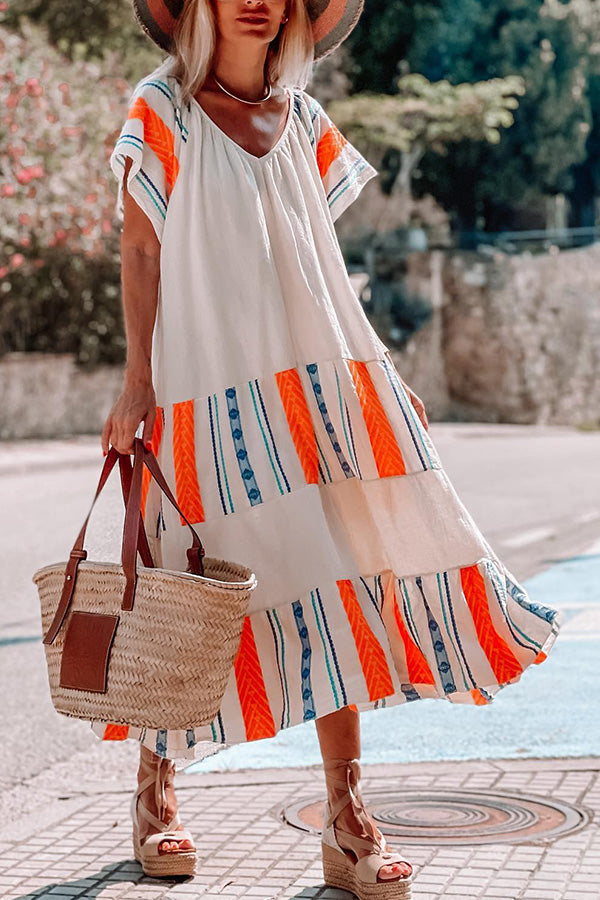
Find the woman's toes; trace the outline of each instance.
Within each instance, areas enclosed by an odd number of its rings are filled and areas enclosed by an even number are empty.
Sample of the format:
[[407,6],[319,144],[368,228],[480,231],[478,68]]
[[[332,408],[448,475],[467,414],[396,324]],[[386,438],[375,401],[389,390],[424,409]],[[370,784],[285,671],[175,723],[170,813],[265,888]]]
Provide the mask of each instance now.
[[408,864],[402,863],[397,863],[393,864],[389,864],[382,867],[379,872],[380,877],[389,879],[390,878],[406,877],[410,875],[412,870]]
[[159,852],[174,852],[178,850],[189,851],[194,849],[193,843],[188,839],[183,839],[179,841],[171,840],[173,841],[166,840],[160,843]]
[[379,877],[383,879],[388,879],[396,877],[400,873],[397,873],[392,865],[386,865],[382,866],[378,873]]
[[170,852],[177,849],[177,842],[165,840],[160,845],[162,852]]
[[194,846],[192,842],[188,839],[184,839],[179,842],[179,848],[185,850],[193,850]]

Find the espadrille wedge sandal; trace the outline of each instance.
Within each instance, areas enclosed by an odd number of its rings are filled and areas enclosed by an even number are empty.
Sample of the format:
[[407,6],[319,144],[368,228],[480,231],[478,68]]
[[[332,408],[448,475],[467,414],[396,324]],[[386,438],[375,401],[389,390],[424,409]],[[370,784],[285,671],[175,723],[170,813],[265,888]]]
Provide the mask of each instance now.
[[[175,767],[171,760],[161,759],[158,765],[150,771],[149,765],[141,758],[139,763],[151,773],[139,784],[132,798],[131,811],[133,822],[133,843],[135,859],[141,864],[145,874],[154,877],[167,877],[195,874],[196,848],[160,851],[160,845],[166,841],[182,841],[187,840],[193,843],[193,837],[189,830],[175,828],[180,823],[178,813],[167,823],[163,822],[160,817],[167,808],[167,801],[164,784],[173,780]],[[141,794],[153,784],[155,788],[155,797],[159,818],[150,812],[140,800]],[[142,843],[139,836],[139,814],[160,831],[146,837]]]
[[[329,785],[343,790],[342,795],[331,804],[328,799],[322,837],[322,856],[324,879],[326,885],[354,893],[361,900],[409,900],[412,896],[413,867],[401,854],[390,849],[384,836],[374,828],[368,816],[359,790],[360,768],[358,759],[347,759],[329,758],[323,762]],[[353,834],[334,826],[334,821],[341,811],[350,803],[354,806],[354,812],[365,834],[371,836],[371,841]],[[407,863],[411,868],[411,873],[393,878],[383,878],[378,874],[382,867],[402,862]],[[350,845],[351,849],[347,850],[341,847],[336,836],[336,829],[338,835],[344,835],[344,842]],[[359,856],[358,849],[370,849],[370,854]],[[336,771],[345,771],[343,780],[335,775]]]

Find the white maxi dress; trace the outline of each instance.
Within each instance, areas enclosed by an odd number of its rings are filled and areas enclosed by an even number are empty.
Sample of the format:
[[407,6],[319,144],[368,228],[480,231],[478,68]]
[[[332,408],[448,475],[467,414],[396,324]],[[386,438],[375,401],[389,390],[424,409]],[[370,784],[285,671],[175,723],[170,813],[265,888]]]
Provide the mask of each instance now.
[[[392,363],[387,347],[373,329],[349,280],[333,223],[378,172],[337,129],[321,105],[302,89],[288,90],[290,107],[282,134],[269,152],[256,158],[223,132],[195,100],[184,105],[177,82],[164,64],[137,84],[110,162],[119,183],[118,213],[122,215],[122,180],[126,156],[133,158],[127,188],[151,220],[161,244],[159,299],[151,356],[158,412],[152,440],[158,461],[185,514],[195,526],[209,556],[230,559],[251,567],[258,579],[220,712],[210,724],[185,731],[133,727],[95,720],[91,728],[103,740],[137,739],[162,756],[197,759],[232,744],[274,736],[279,730],[353,705],[360,711],[428,698],[484,705],[530,665],[543,662],[559,631],[556,610],[534,603],[490,547],[456,493]],[[185,571],[190,530],[145,471],[143,516],[155,565]]]

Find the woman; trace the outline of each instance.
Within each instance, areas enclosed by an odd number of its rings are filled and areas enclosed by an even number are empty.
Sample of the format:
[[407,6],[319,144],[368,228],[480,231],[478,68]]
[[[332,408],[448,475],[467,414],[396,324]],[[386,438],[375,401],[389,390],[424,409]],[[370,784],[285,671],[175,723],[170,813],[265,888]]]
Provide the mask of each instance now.
[[[122,279],[128,350],[124,386],[102,430],[102,446],[130,454],[139,423],[180,503],[211,556],[234,559],[252,568],[258,580],[221,710],[209,725],[180,732],[91,723],[102,740],[133,738],[141,742],[139,785],[132,802],[136,856],[152,875],[193,872],[193,837],[177,822],[172,759],[197,757],[237,742],[265,738],[302,721],[315,720],[324,763],[328,801],[322,848],[325,882],[371,898],[410,897],[412,866],[390,850],[364,807],[359,790],[359,711],[429,697],[483,705],[533,663],[542,662],[557,635],[556,611],[533,604],[484,539],[450,484],[430,437],[423,403],[394,370],[388,349],[373,330],[349,281],[333,223],[377,172],[341,134],[320,104],[305,91],[313,62],[338,46],[357,22],[363,0],[358,0],[198,0],[140,3],[135,8],[144,30],[170,55],[133,92],[129,113],[111,157],[122,216]],[[188,538],[176,511],[164,507],[157,485],[145,478],[144,520],[156,565],[184,571]]]

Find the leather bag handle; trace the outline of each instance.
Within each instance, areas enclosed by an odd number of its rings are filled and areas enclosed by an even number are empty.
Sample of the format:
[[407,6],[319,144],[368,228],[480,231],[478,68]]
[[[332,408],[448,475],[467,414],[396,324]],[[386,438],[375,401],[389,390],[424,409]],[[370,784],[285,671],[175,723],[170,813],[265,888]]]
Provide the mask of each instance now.
[[[120,454],[119,459],[119,465],[124,503],[126,509],[132,478],[132,463],[129,455],[124,454]],[[140,510],[138,544],[138,548],[143,564],[147,567],[154,567],[154,563],[148,543],[143,517]]]
[[[198,535],[181,510],[168,486],[152,451],[146,449],[141,438],[133,437],[134,463],[131,483],[127,492],[127,500],[121,560],[127,581],[122,605],[122,609],[132,610],[137,574],[135,565],[140,529],[143,525],[141,518],[141,493],[142,467],[144,463],[170,501],[184,519],[193,534],[192,546],[186,550],[192,574],[204,575],[203,558],[205,551]],[[43,639],[44,644],[52,644],[61,628],[71,604],[80,560],[87,558],[87,552],[83,547],[88,522],[95,503],[107,480],[117,460],[124,455],[111,446],[103,466],[94,498],[72,549],[66,566],[62,592],[53,620]],[[140,549],[140,554],[145,554],[145,550]],[[151,559],[149,548],[148,555]]]
[[128,612],[133,609],[137,576],[136,562],[138,527],[140,513],[143,466],[145,464],[161,489],[186,522],[192,533],[192,546],[186,551],[193,574],[204,575],[203,558],[205,554],[203,546],[197,533],[179,506],[168,485],[152,451],[147,449],[140,438],[134,438],[134,460],[131,486],[127,503],[123,533],[122,556],[122,563],[126,578],[126,585],[121,609]]

